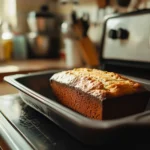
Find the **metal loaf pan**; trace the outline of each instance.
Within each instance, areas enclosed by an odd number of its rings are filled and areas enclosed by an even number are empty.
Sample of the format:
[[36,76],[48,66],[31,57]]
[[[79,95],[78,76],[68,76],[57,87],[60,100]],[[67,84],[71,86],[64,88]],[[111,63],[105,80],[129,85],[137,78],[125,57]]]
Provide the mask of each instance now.
[[[15,87],[20,91],[20,95],[25,103],[32,107],[44,115],[70,134],[77,139],[82,142],[86,144],[92,144],[97,145],[119,140],[129,140],[133,141],[135,138],[140,141],[144,139],[143,137],[150,134],[150,116],[149,105],[144,112],[127,117],[119,119],[103,121],[94,120],[83,116],[72,110],[64,106],[57,102],[55,97],[52,92],[49,82],[49,78],[55,73],[61,70],[55,70],[53,71],[42,72],[26,74],[12,75],[4,77],[4,80],[10,84]],[[150,81],[131,78],[141,83],[150,91]]]

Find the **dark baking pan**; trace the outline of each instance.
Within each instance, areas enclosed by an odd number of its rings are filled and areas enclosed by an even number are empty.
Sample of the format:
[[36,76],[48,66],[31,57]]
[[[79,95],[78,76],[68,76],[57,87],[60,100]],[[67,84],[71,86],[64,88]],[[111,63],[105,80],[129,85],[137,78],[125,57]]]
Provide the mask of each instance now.
[[[127,141],[125,140],[131,141],[135,138],[140,141],[144,139],[145,135],[150,135],[150,111],[148,110],[149,106],[144,112],[124,118],[104,121],[100,121],[87,118],[68,108],[64,106],[57,102],[51,90],[49,82],[49,78],[55,73],[61,70],[55,70],[53,71],[42,72],[36,73],[27,74],[13,75],[4,77],[5,82],[6,81],[15,87],[20,91],[20,95],[27,104],[35,109],[44,115],[66,131],[77,139],[81,141],[86,144],[103,144],[107,142],[117,141],[121,139]],[[150,89],[150,81],[145,80],[134,79],[141,83],[148,89]]]

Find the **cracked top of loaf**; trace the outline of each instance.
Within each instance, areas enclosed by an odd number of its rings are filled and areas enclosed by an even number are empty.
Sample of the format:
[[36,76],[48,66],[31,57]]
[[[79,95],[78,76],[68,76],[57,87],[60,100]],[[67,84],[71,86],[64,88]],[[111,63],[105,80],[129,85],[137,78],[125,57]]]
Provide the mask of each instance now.
[[75,88],[77,90],[83,91],[84,92],[88,94],[97,98],[102,101],[107,98],[111,98],[118,97],[125,95],[137,93],[145,90],[141,84],[131,80],[118,74],[113,72],[109,72],[95,69],[83,68],[76,68],[72,70],[63,71],[55,74],[50,78],[51,81],[55,81],[59,83],[64,84],[67,86]]

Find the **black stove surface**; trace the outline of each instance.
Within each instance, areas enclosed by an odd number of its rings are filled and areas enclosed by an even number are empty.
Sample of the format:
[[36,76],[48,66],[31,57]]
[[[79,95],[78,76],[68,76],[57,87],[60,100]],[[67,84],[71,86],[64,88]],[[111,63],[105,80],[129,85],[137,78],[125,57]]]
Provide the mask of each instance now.
[[133,145],[129,145],[125,142],[122,144],[118,142],[119,143],[109,143],[104,145],[98,146],[94,146],[86,145],[77,140],[72,137],[66,132],[60,128],[44,116],[30,107],[25,104],[21,99],[18,94],[16,95],[11,95],[1,96],[0,99],[0,110],[7,120],[11,123],[15,130],[16,130],[35,148],[33,149],[42,150],[89,150],[110,149],[125,149],[129,148],[136,149],[142,149],[140,150],[146,149],[150,149],[150,145],[146,144],[137,143]]

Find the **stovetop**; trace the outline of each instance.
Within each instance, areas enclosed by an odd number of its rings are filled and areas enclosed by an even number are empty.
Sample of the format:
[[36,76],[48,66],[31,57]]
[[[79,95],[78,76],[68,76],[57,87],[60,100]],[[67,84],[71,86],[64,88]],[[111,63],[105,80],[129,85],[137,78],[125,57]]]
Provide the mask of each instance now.
[[21,99],[18,94],[14,94],[16,95],[11,95],[1,96],[0,99],[0,108],[1,112],[6,119],[11,125],[24,139],[28,144],[32,146],[33,149],[42,150],[95,150],[111,148],[120,149],[126,149],[130,147],[130,148],[137,149],[149,149],[150,147],[147,143],[142,144],[140,143],[134,143],[134,145],[133,146],[130,142],[130,145],[126,143],[126,140],[122,143],[107,143],[104,145],[97,146],[87,145],[84,144],[70,136],[68,133],[61,129],[56,125],[41,114],[25,104]]

